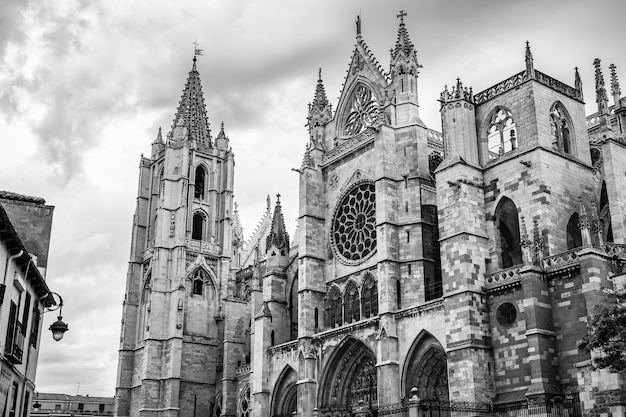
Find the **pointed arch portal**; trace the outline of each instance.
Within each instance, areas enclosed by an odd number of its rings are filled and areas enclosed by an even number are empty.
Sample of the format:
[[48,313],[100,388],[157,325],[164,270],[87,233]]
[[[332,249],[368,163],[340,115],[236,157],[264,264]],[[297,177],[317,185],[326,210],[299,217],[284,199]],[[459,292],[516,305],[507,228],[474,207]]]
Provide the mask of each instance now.
[[424,400],[431,400],[441,402],[449,401],[446,354],[443,348],[436,338],[429,333],[423,332],[415,341],[409,353],[404,372],[404,392],[405,398],[410,398],[414,395],[410,392],[414,386],[418,389],[418,397]]
[[354,410],[370,410],[372,415],[376,415],[376,411],[378,407],[377,392],[377,383],[376,358],[373,352],[361,341],[353,337],[347,337],[333,354],[332,358],[327,365],[321,385],[319,402],[321,405],[320,416],[335,416],[338,410],[351,414]]
[[293,368],[287,366],[280,375],[274,391],[274,395],[272,401],[272,417],[291,417],[295,411],[297,413],[297,388],[296,384],[297,380],[297,375]]

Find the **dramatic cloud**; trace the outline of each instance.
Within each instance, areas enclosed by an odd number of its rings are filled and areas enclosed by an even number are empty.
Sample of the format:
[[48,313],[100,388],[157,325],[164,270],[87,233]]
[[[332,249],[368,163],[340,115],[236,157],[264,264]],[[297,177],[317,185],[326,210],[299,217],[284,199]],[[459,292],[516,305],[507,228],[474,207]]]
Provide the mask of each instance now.
[[[223,120],[236,157],[235,196],[247,237],[266,208],[265,196],[280,193],[288,227],[293,234],[298,207],[298,175],[289,169],[299,167],[308,136],[305,127],[308,102],[312,101],[319,66],[331,104],[336,105],[355,43],[355,18],[360,12],[363,24],[363,37],[384,68],[388,69],[389,49],[396,42],[399,9],[408,12],[405,21],[423,67],[419,80],[420,116],[429,127],[440,130],[438,96],[444,85],[453,83],[459,77],[478,92],[524,69],[524,42],[530,40],[537,68],[564,82],[573,84],[573,66],[580,66],[590,113],[594,108],[593,58],[601,57],[608,82],[608,65],[614,61],[622,78],[626,81],[626,58],[620,49],[618,28],[626,11],[623,1],[500,1],[428,0],[417,2],[398,0],[250,1],[227,2],[196,0],[174,6],[172,2],[149,0],[62,0],[51,2],[7,0],[0,3],[0,188],[40,196],[56,206],[47,283],[65,298],[64,316],[71,328],[61,343],[52,342],[48,331],[44,331],[36,384],[39,391],[75,393],[77,381],[85,395],[113,395],[121,315],[140,153],[148,155],[159,125],[168,132],[192,62],[194,38],[204,51],[198,62],[209,119],[215,136]],[[57,317],[46,313],[45,328]]]

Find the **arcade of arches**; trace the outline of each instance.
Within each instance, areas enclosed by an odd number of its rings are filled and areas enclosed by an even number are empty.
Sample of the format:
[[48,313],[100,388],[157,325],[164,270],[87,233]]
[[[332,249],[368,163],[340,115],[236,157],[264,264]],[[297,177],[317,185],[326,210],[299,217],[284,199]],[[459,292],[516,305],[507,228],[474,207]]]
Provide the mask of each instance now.
[[[378,398],[378,381],[375,352],[355,337],[349,336],[338,346],[327,364],[319,387],[318,400],[320,407],[320,416],[352,415],[358,411],[360,415],[377,416]],[[422,332],[416,339],[408,353],[403,372],[403,385],[404,399],[412,397],[411,388],[416,387],[420,398],[428,400],[448,401],[448,387],[446,357],[443,347],[430,333]],[[277,380],[272,399],[272,417],[290,417],[297,407],[296,372],[288,365]]]

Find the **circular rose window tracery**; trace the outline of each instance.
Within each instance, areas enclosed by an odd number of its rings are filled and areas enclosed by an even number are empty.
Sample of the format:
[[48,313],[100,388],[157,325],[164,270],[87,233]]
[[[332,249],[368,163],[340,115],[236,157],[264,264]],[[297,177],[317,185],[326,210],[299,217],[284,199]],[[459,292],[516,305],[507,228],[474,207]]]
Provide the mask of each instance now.
[[371,256],[376,250],[376,236],[375,187],[373,183],[363,182],[352,187],[343,197],[337,207],[333,220],[331,232],[331,239],[335,250],[342,262],[348,264],[356,264],[362,262]]
[[350,109],[345,123],[344,134],[348,136],[354,135],[359,133],[369,126],[373,125],[377,118],[379,113],[379,106],[375,95],[369,88],[364,85],[359,85],[354,91],[350,100]]

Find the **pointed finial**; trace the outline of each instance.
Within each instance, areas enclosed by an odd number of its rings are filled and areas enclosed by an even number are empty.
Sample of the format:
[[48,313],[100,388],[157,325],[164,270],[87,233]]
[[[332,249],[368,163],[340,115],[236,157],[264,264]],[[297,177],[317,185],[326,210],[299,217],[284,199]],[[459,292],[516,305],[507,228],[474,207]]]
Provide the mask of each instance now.
[[360,38],[361,36],[361,20],[360,15],[357,15],[356,24],[356,32],[357,38]]
[[318,80],[321,81],[322,79],[321,75],[322,71],[321,67],[320,66],[318,73]]
[[611,73],[611,91],[613,96],[614,102],[615,107],[619,107],[621,94],[621,91],[616,71],[616,67],[614,63],[609,66]]
[[270,196],[268,193],[266,200],[267,205],[266,209],[268,213],[269,212],[271,211],[271,201]]
[[529,41],[526,41],[525,57],[526,71],[529,78],[534,78],[535,74],[534,69],[534,63],[532,53],[530,47]]
[[595,58],[593,62],[595,69],[595,76],[596,98],[596,102],[598,106],[598,112],[602,115],[608,113],[608,100],[604,79],[601,68],[601,62],[599,58]]
[[159,127],[156,140],[154,141],[157,143],[163,143],[162,134],[162,130],[160,126]]
[[238,212],[238,204],[236,201],[234,204],[234,211],[237,212]]
[[580,96],[581,100],[584,100],[583,94],[583,90],[582,81],[579,72],[579,68],[575,66],[575,78],[574,87],[580,92]]
[[280,204],[280,197],[281,197],[280,193],[278,193],[276,194],[277,200],[276,204],[278,204],[276,205]]
[[400,24],[404,24],[404,17],[408,15],[407,14],[404,10],[400,10],[399,15],[398,13],[397,18],[400,18],[401,22]]

